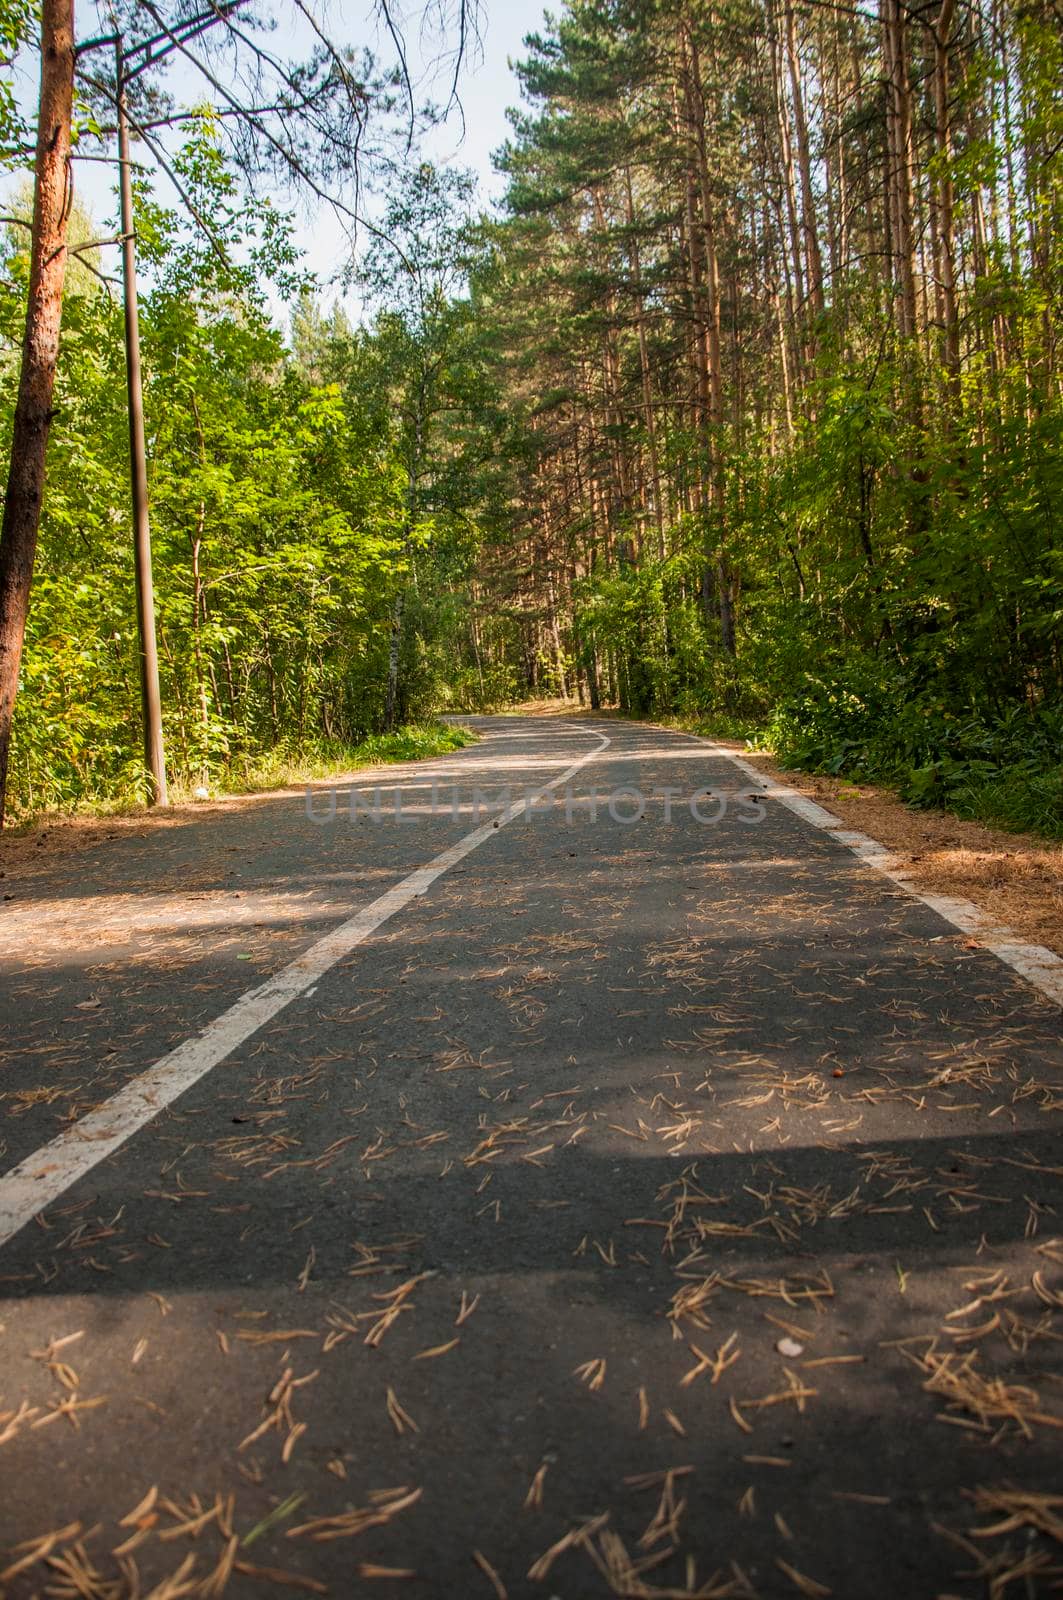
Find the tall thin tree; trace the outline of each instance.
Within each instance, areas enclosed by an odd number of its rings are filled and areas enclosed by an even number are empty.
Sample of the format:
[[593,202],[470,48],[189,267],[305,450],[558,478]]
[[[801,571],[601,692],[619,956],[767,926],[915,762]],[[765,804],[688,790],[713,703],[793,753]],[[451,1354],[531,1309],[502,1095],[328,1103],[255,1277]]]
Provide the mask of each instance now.
[[53,414],[53,397],[60,335],[67,259],[67,227],[71,195],[70,162],[75,57],[73,0],[43,0],[41,15],[41,67],[28,296],[16,408],[0,538],[0,823],[3,817],[13,717],[36,552],[44,488],[47,445]]

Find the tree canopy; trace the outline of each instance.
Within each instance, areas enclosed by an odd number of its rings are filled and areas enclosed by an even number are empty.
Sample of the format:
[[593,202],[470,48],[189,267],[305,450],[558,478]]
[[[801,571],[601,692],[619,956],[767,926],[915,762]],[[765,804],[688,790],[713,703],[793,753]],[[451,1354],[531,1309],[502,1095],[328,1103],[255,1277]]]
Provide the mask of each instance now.
[[[212,781],[280,752],[333,751],[400,721],[547,694],[755,733],[800,762],[895,780],[912,799],[1063,832],[1063,561],[1055,508],[1060,499],[1063,57],[1057,16],[1039,0],[831,7],[791,0],[571,0],[526,41],[499,206],[481,215],[469,177],[367,134],[369,100],[398,93],[402,78],[318,43],[298,70],[275,57],[261,7],[235,8],[219,34],[199,40],[205,104],[179,113],[146,73],[133,114],[147,156],[155,119],[168,122],[162,160],[137,183],[137,241],[147,280],[142,323],[166,737],[180,781]],[[129,567],[121,312],[103,282],[83,270],[69,277],[41,544],[15,723],[12,785],[19,810],[143,793],[137,742],[137,656]],[[283,169],[328,188],[370,149],[380,202],[352,275],[364,313],[358,326],[309,280],[296,227],[261,186]],[[28,274],[24,230],[9,227],[0,304],[5,414],[12,415]],[[172,38],[193,16],[141,5],[124,15],[131,30]],[[14,97],[0,95],[0,144],[13,163],[26,138]],[[228,114],[236,58],[258,123]],[[4,48],[15,48],[31,20],[14,4],[0,18]],[[267,281],[290,300],[290,327],[273,325],[262,290]],[[107,140],[105,74],[100,80],[86,139]],[[326,127],[359,106],[334,147]]]

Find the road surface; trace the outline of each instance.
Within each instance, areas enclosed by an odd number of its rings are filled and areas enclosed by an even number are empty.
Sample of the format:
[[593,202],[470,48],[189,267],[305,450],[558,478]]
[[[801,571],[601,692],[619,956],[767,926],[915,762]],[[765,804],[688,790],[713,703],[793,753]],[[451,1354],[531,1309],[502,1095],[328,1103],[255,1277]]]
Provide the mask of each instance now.
[[135,839],[119,835],[4,888],[4,1069],[0,1084],[0,1594],[98,1597],[317,1594],[443,1597],[836,1596],[841,1600],[1047,1595],[1059,1591],[1062,1261],[1060,1009],[991,954],[770,794],[751,801],[749,776],[702,741],[640,725],[577,718],[474,718],[480,742],[448,758],[355,778],[312,796],[273,796],[165,819]]

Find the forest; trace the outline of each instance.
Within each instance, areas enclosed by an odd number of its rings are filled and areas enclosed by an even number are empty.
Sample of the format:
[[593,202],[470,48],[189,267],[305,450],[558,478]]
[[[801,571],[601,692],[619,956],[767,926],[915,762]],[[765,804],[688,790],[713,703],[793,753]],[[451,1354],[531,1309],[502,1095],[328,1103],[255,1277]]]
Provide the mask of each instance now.
[[[307,179],[336,189],[368,170],[378,201],[346,273],[364,313],[352,320],[307,270],[300,215],[268,197],[222,90],[183,110],[141,80],[133,130],[135,225],[160,694],[167,763],[177,794],[299,768],[336,769],[354,750],[430,749],[437,712],[490,709],[546,696],[746,737],[794,765],[892,783],[908,800],[1063,838],[1063,582],[1060,337],[1063,326],[1063,22],[1053,0],[876,0],[569,0],[525,39],[511,136],[496,158],[505,193],[488,207],[465,172],[431,162],[405,130],[401,81],[372,63],[322,46],[298,86],[321,125],[295,131],[295,100],[253,129]],[[64,207],[68,262],[33,582],[15,663],[7,816],[153,798],[142,751],[140,657],[132,563],[123,302],[90,246],[117,222],[88,215],[75,193]],[[0,268],[0,405],[10,457],[33,280],[34,127],[7,77],[0,99],[0,153],[13,182]],[[112,149],[115,87],[77,88],[74,155]],[[5,0],[0,30],[8,64],[39,50],[41,14]],[[11,665],[12,612],[0,602],[0,650]],[[224,32],[238,7],[208,8]],[[329,172],[310,172],[316,142]]]

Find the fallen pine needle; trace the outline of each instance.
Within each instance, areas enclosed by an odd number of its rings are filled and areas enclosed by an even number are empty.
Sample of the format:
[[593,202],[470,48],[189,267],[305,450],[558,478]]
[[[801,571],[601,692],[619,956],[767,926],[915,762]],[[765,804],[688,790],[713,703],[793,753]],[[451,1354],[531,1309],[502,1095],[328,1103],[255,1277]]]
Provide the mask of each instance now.
[[608,1521],[611,1513],[607,1512],[589,1520],[565,1535],[536,1560],[528,1572],[528,1578],[536,1582],[545,1580],[558,1557],[576,1545],[585,1545]]
[[205,1600],[218,1600],[222,1596],[232,1574],[239,1547],[239,1538],[234,1533],[229,1539],[226,1547],[213,1574],[205,1580],[200,1591]]
[[461,1343],[461,1338],[457,1337],[443,1344],[426,1349],[415,1355],[412,1359],[417,1360],[432,1359],[447,1353],[455,1348]]
[[144,1519],[144,1525],[118,1545],[113,1548],[111,1553],[116,1559],[120,1559],[130,1554],[151,1536],[152,1530],[158,1520],[158,1515],[153,1513]]
[[733,1332],[717,1350],[713,1356],[708,1355],[691,1341],[689,1347],[696,1358],[697,1364],[686,1373],[680,1381],[680,1387],[687,1387],[705,1372],[711,1372],[710,1384],[715,1385],[724,1372],[740,1358],[741,1351],[736,1347],[738,1334]]
[[[1037,1392],[1024,1385],[1008,1385],[998,1378],[984,1378],[976,1368],[977,1352],[969,1351],[962,1357],[952,1353],[941,1355],[931,1347],[917,1363],[929,1376],[923,1385],[927,1391],[944,1397],[950,1409],[964,1409],[978,1419],[974,1425],[987,1432],[991,1421],[1012,1422],[1026,1438],[1032,1437],[1031,1422],[1063,1429],[1063,1420],[1041,1410]],[[943,1420],[962,1422],[961,1418],[945,1416]]]
[[176,1511],[178,1519],[175,1525],[160,1532],[158,1538],[164,1542],[173,1540],[181,1536],[196,1537],[207,1526],[217,1518],[222,1509],[222,1504],[218,1500],[210,1509],[191,1516],[186,1516],[178,1507],[174,1507],[172,1503],[164,1500],[163,1504],[172,1516]]
[[423,1490],[419,1488],[411,1491],[403,1489],[374,1492],[370,1497],[375,1503],[372,1508],[365,1509],[353,1508],[340,1514],[318,1518],[287,1530],[287,1538],[307,1536],[319,1542],[357,1535],[373,1527],[385,1525],[401,1512],[409,1508],[421,1498]]
[[460,1309],[454,1325],[460,1327],[474,1312],[480,1302],[480,1297],[478,1293],[471,1302],[468,1301],[467,1292],[463,1290]]
[[832,1594],[832,1590],[801,1573],[786,1562],[782,1558],[776,1557],[775,1564],[791,1581],[800,1592],[811,1600],[824,1600]]
[[397,1434],[401,1436],[405,1431],[419,1432],[418,1425],[400,1404],[393,1388],[389,1387],[386,1393],[386,1404],[389,1417],[392,1422]]
[[845,1364],[862,1364],[867,1360],[864,1355],[852,1354],[831,1356],[810,1359],[801,1363],[802,1367],[809,1368]]
[[790,1369],[784,1367],[783,1371],[788,1379],[789,1387],[784,1390],[774,1392],[764,1397],[745,1399],[740,1403],[742,1407],[748,1409],[760,1409],[774,1406],[792,1401],[799,1412],[804,1412],[806,1400],[817,1395],[818,1391],[801,1384]]
[[145,1600],[177,1600],[181,1597],[192,1595],[199,1587],[198,1581],[190,1581],[196,1566],[196,1553],[190,1553],[176,1570],[157,1585],[145,1596]]
[[301,1294],[306,1291],[316,1259],[316,1248],[311,1245],[304,1265],[297,1281],[298,1286],[297,1292]]
[[291,1329],[266,1332],[254,1330],[239,1330],[235,1336],[239,1341],[248,1343],[254,1346],[266,1345],[272,1343],[286,1343],[296,1339],[321,1337],[317,1330],[301,1329]]
[[673,1479],[693,1473],[695,1469],[693,1465],[682,1465],[661,1470],[626,1476],[623,1481],[625,1486],[636,1490],[645,1488],[658,1487],[666,1483],[669,1479]]
[[293,1513],[306,1498],[305,1491],[291,1495],[269,1513],[245,1535],[242,1541],[242,1547],[247,1548],[266,1532]]
[[57,1544],[63,1543],[75,1538],[82,1532],[81,1522],[74,1522],[62,1528],[53,1530],[46,1534],[23,1542],[13,1548],[17,1551],[22,1550],[27,1552],[0,1573],[0,1582],[5,1582],[10,1578],[48,1556]]
[[996,1538],[1026,1528],[1035,1529],[1063,1544],[1063,1494],[1038,1493],[1008,1486],[993,1489],[979,1488],[970,1496],[980,1514],[1004,1514],[1004,1519],[988,1526],[968,1530],[972,1538]]
[[733,1396],[729,1400],[729,1407],[732,1417],[743,1432],[750,1435],[753,1431],[752,1425],[746,1420]]
[[153,1509],[158,1496],[158,1488],[155,1484],[144,1496],[135,1508],[119,1521],[118,1526],[123,1527],[133,1527]]
[[543,1504],[543,1490],[545,1478],[548,1470],[548,1463],[544,1461],[537,1470],[532,1480],[524,1501],[524,1508],[528,1510],[541,1508]]
[[75,1428],[80,1426],[77,1419],[77,1413],[86,1410],[94,1409],[106,1403],[109,1397],[105,1395],[83,1400],[77,1400],[72,1393],[65,1399],[57,1403],[51,1411],[31,1422],[30,1426],[33,1430],[46,1426],[64,1416],[68,1419]]
[[327,1595],[329,1591],[326,1585],[316,1580],[276,1568],[262,1567],[240,1560],[234,1560],[233,1569],[238,1572],[254,1579],[303,1590],[317,1594]]
[[298,1439],[307,1431],[308,1424],[304,1422],[298,1422],[290,1431],[285,1440],[281,1454],[282,1463],[288,1463]]
[[497,1571],[486,1557],[478,1550],[473,1549],[472,1559],[483,1572],[492,1585],[498,1600],[508,1600],[508,1593]]

